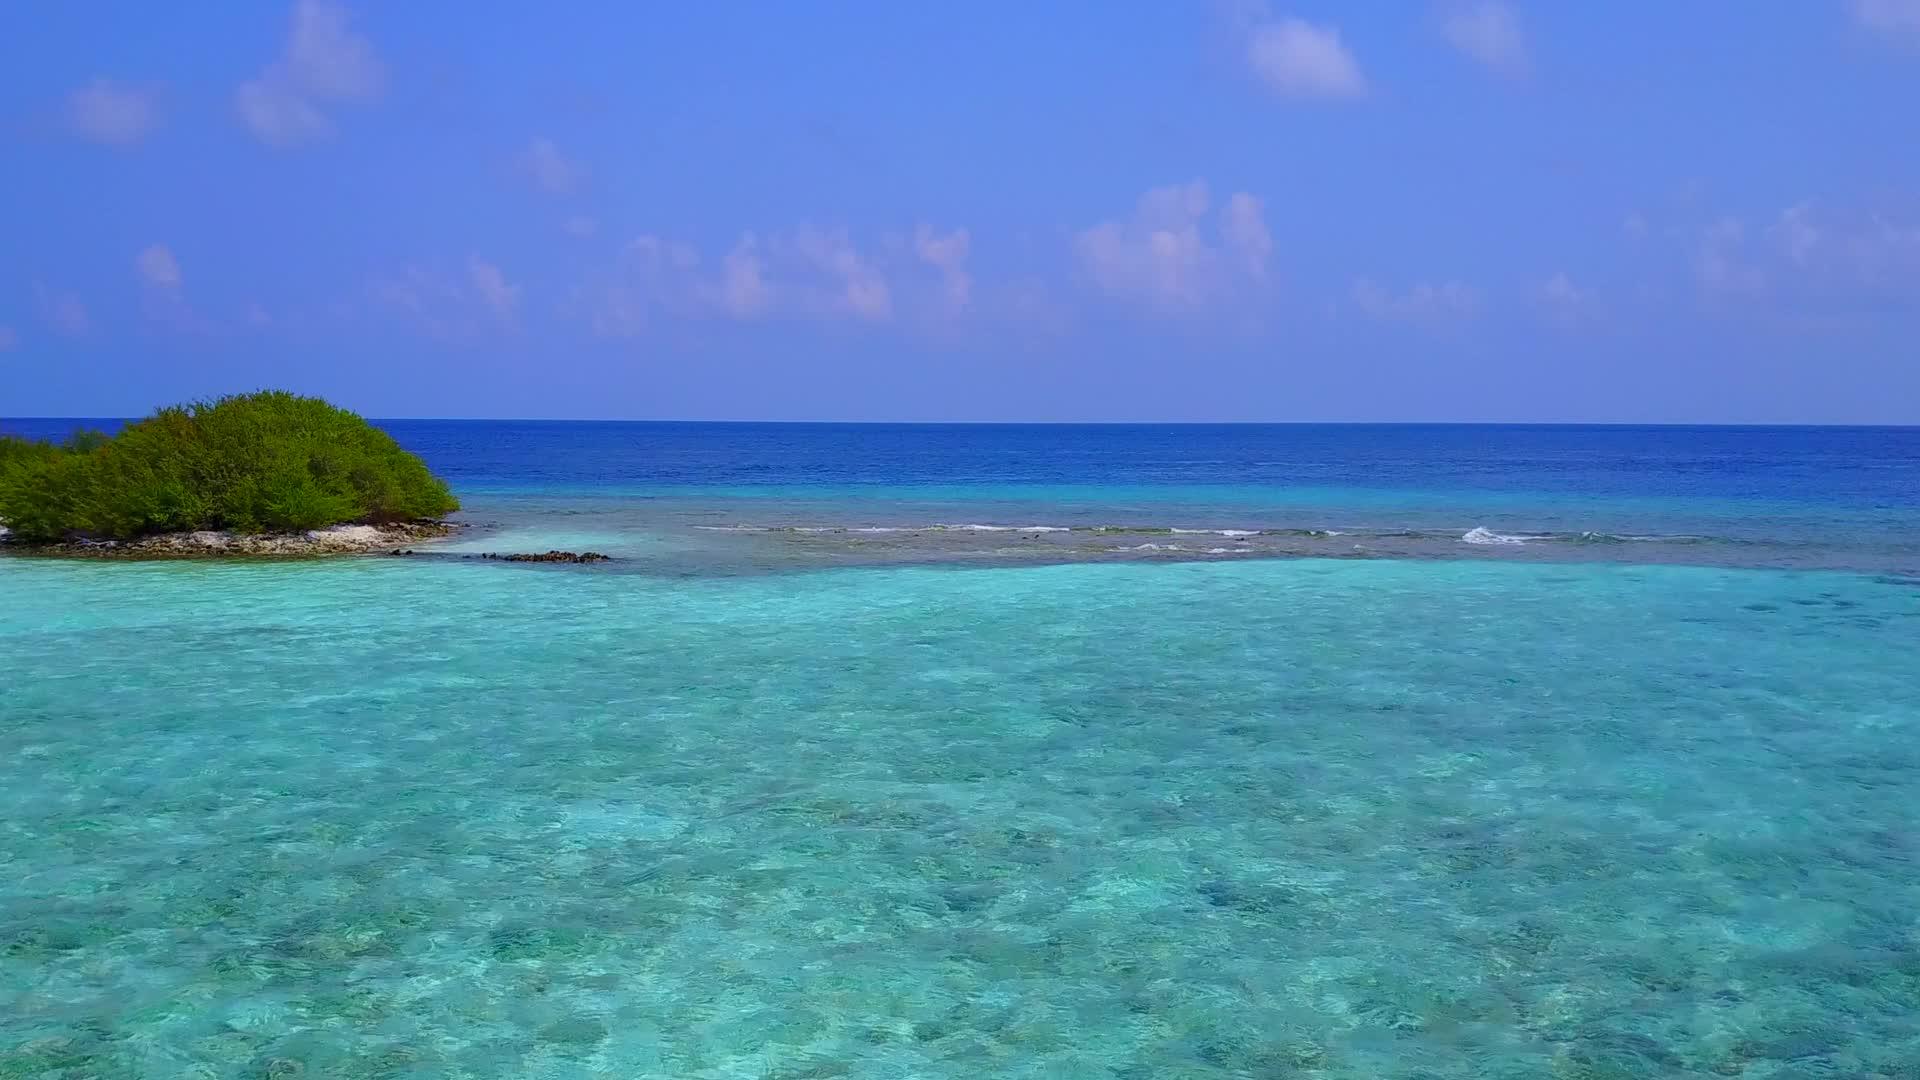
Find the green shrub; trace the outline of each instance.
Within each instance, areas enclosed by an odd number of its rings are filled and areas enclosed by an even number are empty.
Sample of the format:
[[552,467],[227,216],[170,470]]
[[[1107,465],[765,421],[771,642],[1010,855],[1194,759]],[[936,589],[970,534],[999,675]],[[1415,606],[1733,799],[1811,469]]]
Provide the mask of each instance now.
[[40,462],[58,453],[59,449],[48,443],[31,441],[11,436],[0,435],[0,475],[6,474],[9,470]]
[[61,446],[0,436],[0,521],[22,539],[46,543],[74,537],[125,539],[150,533],[212,529],[248,532],[305,530],[343,523],[387,523],[438,518],[459,508],[450,491],[420,460],[357,415],[319,400],[280,392],[264,392],[164,409],[109,438],[96,432],[81,432]]

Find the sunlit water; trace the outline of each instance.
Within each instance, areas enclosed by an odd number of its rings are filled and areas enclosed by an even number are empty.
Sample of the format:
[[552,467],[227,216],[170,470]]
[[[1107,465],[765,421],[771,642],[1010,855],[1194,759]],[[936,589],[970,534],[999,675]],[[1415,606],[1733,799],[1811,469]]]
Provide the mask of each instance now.
[[[1606,470],[1513,467],[1532,488],[1383,469],[1383,486],[1232,483],[1190,468],[1163,484],[1128,475],[931,479],[928,459],[796,452],[789,433],[661,450],[677,482],[555,476],[550,451],[516,474],[455,426],[418,444],[466,495],[474,528],[430,555],[293,563],[98,563],[0,557],[0,1077],[941,1078],[1912,1078],[1920,1047],[1920,613],[1905,434],[1820,460],[1741,451],[1702,473],[1670,454],[1647,476],[1627,453]],[[1339,559],[1092,551],[1132,543],[1235,545],[1242,527],[1303,530],[1365,524],[1423,557],[1338,550]],[[1525,538],[1602,529],[1722,538],[1679,567],[1681,545],[1573,539],[1465,543],[1472,527]],[[618,561],[591,567],[509,566],[460,556],[549,546],[607,549]],[[923,524],[1061,525],[1015,538]],[[1118,521],[1138,536],[1073,531]]]
[[1452,563],[1278,561],[951,571],[909,568],[690,581],[389,559],[284,566],[0,563],[0,950],[0,1076],[424,1076],[1059,1077],[1904,1076],[1920,1058],[1920,678],[1920,592],[1911,583],[1837,574]]

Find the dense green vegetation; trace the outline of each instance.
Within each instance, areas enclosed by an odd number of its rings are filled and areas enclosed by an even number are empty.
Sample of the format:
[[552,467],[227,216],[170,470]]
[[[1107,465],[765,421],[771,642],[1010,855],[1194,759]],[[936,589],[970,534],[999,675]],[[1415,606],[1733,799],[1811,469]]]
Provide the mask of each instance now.
[[78,537],[124,539],[155,533],[216,528],[250,533],[305,530],[343,523],[388,523],[438,518],[459,508],[446,484],[431,474],[423,462],[359,416],[318,399],[281,392],[262,392],[164,409],[112,436],[86,431],[59,445],[0,436],[0,520],[20,539],[46,543]]

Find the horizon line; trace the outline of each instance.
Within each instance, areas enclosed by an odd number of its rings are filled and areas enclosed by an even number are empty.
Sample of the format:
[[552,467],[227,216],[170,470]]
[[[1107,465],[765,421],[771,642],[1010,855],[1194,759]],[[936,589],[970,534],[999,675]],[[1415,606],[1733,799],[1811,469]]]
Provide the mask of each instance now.
[[[917,427],[1002,426],[1041,427],[1598,427],[1633,428],[1771,428],[1904,429],[1920,428],[1920,421],[1899,423],[1795,421],[1465,420],[915,420],[807,420],[477,416],[379,416],[359,414],[371,422],[431,423],[636,424],[742,426],[870,426]],[[70,415],[0,415],[0,422],[102,421],[133,422],[144,416]]]

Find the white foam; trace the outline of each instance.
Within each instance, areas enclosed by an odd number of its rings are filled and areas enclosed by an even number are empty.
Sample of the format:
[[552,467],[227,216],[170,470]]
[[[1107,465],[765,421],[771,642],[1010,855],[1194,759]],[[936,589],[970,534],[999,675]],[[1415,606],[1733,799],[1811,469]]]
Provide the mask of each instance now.
[[1499,545],[1518,546],[1526,543],[1527,537],[1510,535],[1493,532],[1483,527],[1476,526],[1462,536],[1460,541],[1475,545]]
[[1071,531],[1069,527],[1037,525],[1017,526],[972,523],[954,524],[937,523],[931,528],[943,530],[991,532],[1035,532],[1046,533]]
[[978,523],[951,524],[938,523],[926,526],[848,526],[806,525],[760,526],[728,524],[724,525],[695,525],[696,529],[707,531],[750,533],[834,534],[841,533],[869,534],[908,533],[939,531],[1048,533],[1070,532],[1072,527],[1044,525],[1001,525]]
[[1179,544],[1160,544],[1148,542],[1128,547],[1118,547],[1108,549],[1115,552],[1134,552],[1183,551],[1188,550]]
[[1215,535],[1233,538],[1259,535],[1257,530],[1231,529],[1192,529],[1175,527],[1169,530],[1174,534],[1203,535]]

